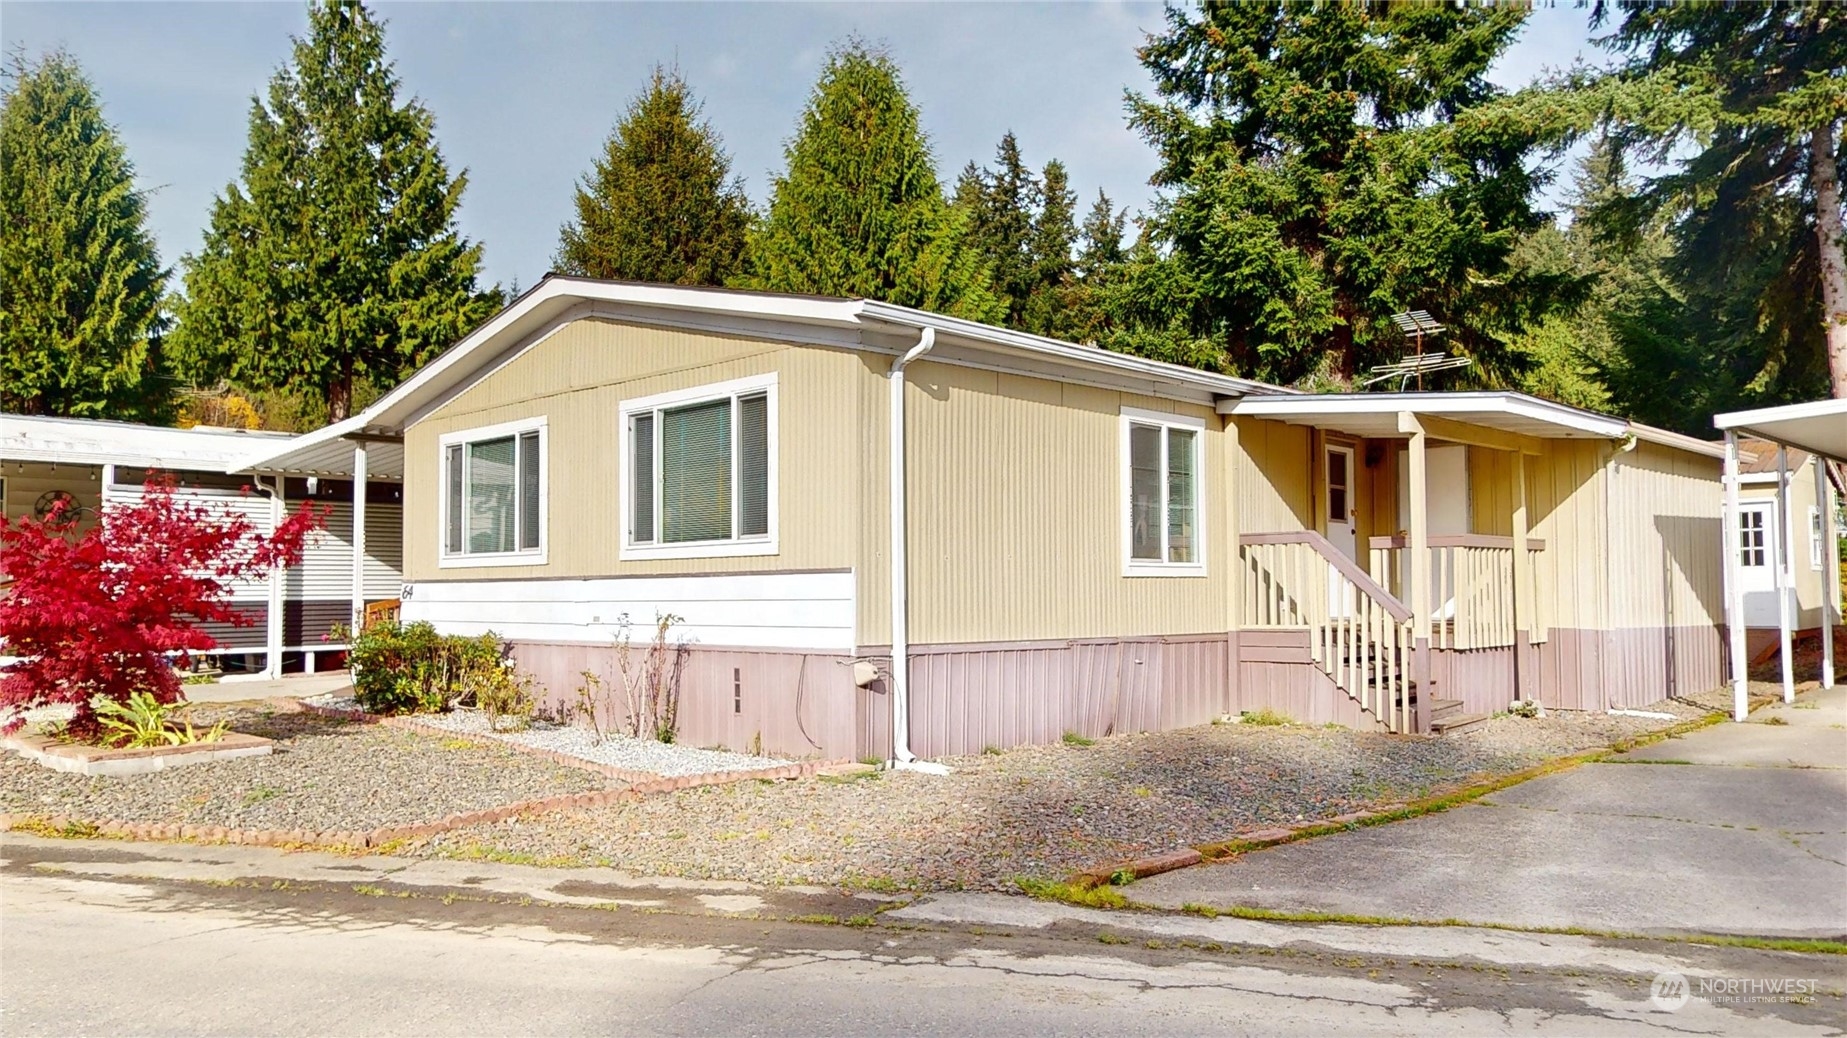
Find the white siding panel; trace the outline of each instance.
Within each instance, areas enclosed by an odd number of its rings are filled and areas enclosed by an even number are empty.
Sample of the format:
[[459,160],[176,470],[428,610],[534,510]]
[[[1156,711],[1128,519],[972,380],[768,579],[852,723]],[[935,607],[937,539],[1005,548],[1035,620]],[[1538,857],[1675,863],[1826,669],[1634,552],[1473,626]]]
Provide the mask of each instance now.
[[[317,502],[317,507],[330,507],[322,528],[308,540],[302,564],[290,570],[286,586],[288,598],[313,601],[351,600],[352,507],[348,502]],[[366,549],[365,596],[368,600],[397,599],[401,588],[402,505],[368,503],[366,513]],[[300,504],[290,502],[291,512]]]
[[472,635],[491,630],[510,640],[610,644],[618,632],[618,618],[625,614],[634,622],[636,642],[648,640],[656,614],[670,613],[684,618],[674,631],[695,645],[759,648],[790,648],[850,651],[854,648],[854,573],[842,572],[542,580],[425,582],[407,586],[401,615],[407,623],[425,619],[445,633]]
[[[241,515],[262,531],[270,530],[271,505],[268,498],[257,494],[245,494],[232,490],[182,488],[175,493],[176,500],[186,504],[199,505],[215,516]],[[235,581],[228,584],[231,602],[243,604],[258,604],[268,602],[268,580],[264,576],[255,579]],[[104,497],[106,503],[134,504],[142,499],[144,492],[140,487],[113,486],[106,489]]]

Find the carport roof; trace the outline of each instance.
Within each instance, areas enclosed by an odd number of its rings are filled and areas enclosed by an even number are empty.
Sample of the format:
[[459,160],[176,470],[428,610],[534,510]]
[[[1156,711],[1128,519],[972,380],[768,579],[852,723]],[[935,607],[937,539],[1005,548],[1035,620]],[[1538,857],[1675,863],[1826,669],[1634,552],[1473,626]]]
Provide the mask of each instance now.
[[1746,434],[1827,457],[1847,464],[1847,399],[1829,399],[1797,404],[1728,413],[1715,416],[1713,425],[1722,430]]

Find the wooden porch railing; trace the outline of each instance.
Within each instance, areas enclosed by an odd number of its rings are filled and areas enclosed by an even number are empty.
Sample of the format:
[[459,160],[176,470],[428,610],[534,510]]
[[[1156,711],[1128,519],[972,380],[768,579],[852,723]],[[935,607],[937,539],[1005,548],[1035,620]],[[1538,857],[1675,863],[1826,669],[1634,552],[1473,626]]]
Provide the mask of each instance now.
[[1239,542],[1244,594],[1243,626],[1308,628],[1313,661],[1345,692],[1393,732],[1414,731],[1411,662],[1414,644],[1412,612],[1323,537],[1314,531],[1242,535]]
[[[1441,649],[1475,649],[1509,646],[1516,644],[1514,598],[1514,546],[1512,537],[1475,534],[1430,536],[1428,540],[1431,557],[1431,647]],[[1375,537],[1370,540],[1370,571],[1375,583],[1407,597],[1409,546],[1404,536]],[[1544,540],[1528,538],[1528,552],[1544,551]]]

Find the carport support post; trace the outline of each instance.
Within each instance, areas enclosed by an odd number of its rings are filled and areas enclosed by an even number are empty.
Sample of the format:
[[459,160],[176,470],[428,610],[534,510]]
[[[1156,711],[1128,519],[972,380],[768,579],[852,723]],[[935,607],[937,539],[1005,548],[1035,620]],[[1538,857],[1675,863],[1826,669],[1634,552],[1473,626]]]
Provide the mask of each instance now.
[[1823,566],[1822,571],[1823,583],[1820,614],[1821,638],[1821,688],[1834,688],[1835,663],[1832,630],[1840,618],[1834,613],[1839,586],[1837,540],[1834,528],[1834,509],[1828,475],[1828,460],[1816,453],[1812,456],[1815,473],[1817,506],[1820,511],[1820,536]]
[[1738,568],[1741,545],[1739,486],[1740,472],[1738,439],[1735,431],[1727,430],[1725,436],[1724,480],[1725,500],[1722,533],[1722,570],[1726,599],[1726,615],[1734,696],[1734,721],[1743,722],[1748,715],[1748,660],[1746,654],[1746,635],[1741,578]]
[[1531,635],[1535,627],[1534,617],[1536,606],[1531,554],[1528,550],[1529,530],[1526,491],[1525,451],[1517,447],[1512,453],[1512,485],[1513,585],[1514,657],[1515,698],[1524,701],[1532,701],[1532,672]]
[[1426,433],[1413,412],[1399,412],[1399,431],[1410,436],[1408,455],[1410,483],[1407,494],[1410,512],[1409,529],[1414,648],[1413,675],[1417,688],[1413,731],[1428,734],[1434,692],[1431,683],[1430,629],[1431,625],[1431,561],[1428,544],[1427,499]]
[[1790,564],[1793,557],[1793,524],[1790,519],[1789,493],[1790,483],[1787,461],[1787,447],[1779,442],[1777,455],[1778,473],[1775,520],[1777,524],[1776,539],[1778,546],[1774,562],[1779,615],[1780,662],[1784,702],[1794,702],[1792,642],[1791,588],[1794,582]]
[[351,534],[352,554],[351,619],[349,642],[363,626],[365,609],[364,576],[366,552],[365,534],[366,516],[366,494],[368,475],[367,449],[362,441],[354,446],[351,516],[352,528]]
[[[272,680],[282,677],[283,626],[285,602],[284,588],[285,568],[279,564],[272,566],[269,573],[266,624],[266,663],[264,675]],[[283,522],[285,517],[284,482],[280,476],[271,475],[269,532],[273,534]]]

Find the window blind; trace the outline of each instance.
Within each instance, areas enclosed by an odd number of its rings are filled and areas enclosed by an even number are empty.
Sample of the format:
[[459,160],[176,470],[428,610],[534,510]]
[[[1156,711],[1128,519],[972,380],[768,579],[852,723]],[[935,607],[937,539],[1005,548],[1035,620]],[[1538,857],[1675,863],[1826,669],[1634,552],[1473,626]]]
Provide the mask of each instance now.
[[519,531],[519,548],[523,550],[536,550],[540,544],[540,454],[539,433],[535,431],[520,433],[518,446],[519,504],[518,509]]
[[1197,561],[1195,550],[1195,455],[1196,433],[1189,429],[1169,428],[1167,434],[1168,562],[1191,563]]
[[648,412],[634,415],[631,426],[632,473],[630,538],[632,543],[653,543],[656,536],[655,525],[654,464],[655,452],[654,413]]
[[1131,502],[1131,558],[1158,561],[1162,556],[1161,430],[1153,426],[1130,425]]
[[661,412],[661,536],[668,543],[730,539],[732,535],[732,451],[731,400],[725,399]]
[[739,537],[766,536],[769,530],[768,396],[760,394],[739,399],[739,456],[738,460],[739,484]]
[[445,471],[447,503],[445,539],[446,551],[450,554],[460,554],[463,550],[463,521],[464,499],[463,446],[453,445],[445,448]]
[[467,444],[467,482],[468,496],[466,518],[467,553],[487,554],[513,551],[516,513],[515,490],[516,486],[514,437],[508,437]]

